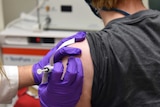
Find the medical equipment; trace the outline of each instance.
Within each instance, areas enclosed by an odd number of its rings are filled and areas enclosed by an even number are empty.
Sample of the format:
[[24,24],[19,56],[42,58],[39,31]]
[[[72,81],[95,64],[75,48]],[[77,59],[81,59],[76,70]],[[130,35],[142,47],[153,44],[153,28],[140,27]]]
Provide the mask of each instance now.
[[6,65],[24,65],[33,64],[37,62],[52,48],[63,38],[70,36],[76,33],[77,32],[71,31],[47,31],[37,32],[15,28],[8,28],[10,29],[6,29],[0,33],[1,52],[3,63]]
[[54,66],[48,65],[46,66],[42,69],[38,69],[37,72],[39,74],[41,74],[43,71],[42,83],[44,83],[48,82],[48,74],[50,71],[51,73]]
[[[39,13],[40,21],[41,25],[45,28],[44,29],[54,30],[52,29],[67,30],[99,30],[103,28],[103,22],[99,19],[95,17],[85,2],[86,1],[80,0],[48,0],[44,2],[39,9]],[[49,17],[51,20],[50,25],[49,23],[47,28],[44,24],[44,27],[43,24],[47,17]],[[48,9],[47,7],[49,7],[49,11]]]
[[44,72],[48,73],[52,71],[53,67],[54,66],[48,65],[46,66],[42,69],[38,69],[37,72],[38,74],[42,74],[40,73]]
[[[37,73],[40,74],[43,72],[42,83],[44,83],[48,81],[48,73],[52,72],[53,67],[54,69],[54,63],[53,65],[54,59],[54,53],[50,59],[50,65],[45,66],[43,69],[39,69],[38,68]],[[74,37],[73,39],[71,39],[63,43],[57,50],[58,50],[63,47],[66,46],[70,45],[71,44],[76,43],[74,42],[76,41]],[[61,80],[63,80],[65,72],[64,71],[61,77]]]

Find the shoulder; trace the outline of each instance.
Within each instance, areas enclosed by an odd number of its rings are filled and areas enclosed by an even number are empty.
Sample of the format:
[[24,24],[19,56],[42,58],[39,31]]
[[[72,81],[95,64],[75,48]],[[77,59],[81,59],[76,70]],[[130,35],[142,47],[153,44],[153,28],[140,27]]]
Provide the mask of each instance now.
[[75,47],[81,49],[82,52],[80,56],[79,56],[82,62],[84,73],[84,77],[83,88],[81,97],[79,102],[77,106],[78,107],[89,107],[90,105],[92,87],[93,77],[93,66],[92,59],[90,53],[90,51],[87,39],[85,39],[85,40],[81,42],[77,42],[69,46],[70,47]]
[[85,40],[81,42],[77,42],[69,46],[70,47],[75,47],[81,49],[81,53],[82,52],[80,56],[79,56],[81,60],[83,65],[83,69],[88,72],[92,72],[93,70],[93,66],[91,57],[89,45],[87,39],[85,39]]

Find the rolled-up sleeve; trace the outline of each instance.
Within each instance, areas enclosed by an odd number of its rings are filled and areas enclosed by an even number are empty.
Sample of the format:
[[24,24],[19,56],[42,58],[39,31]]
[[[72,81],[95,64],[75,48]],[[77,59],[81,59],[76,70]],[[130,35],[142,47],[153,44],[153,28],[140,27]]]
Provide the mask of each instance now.
[[0,104],[4,104],[11,103],[13,98],[16,96],[18,88],[18,79],[19,81],[18,74],[18,67],[16,66],[3,66],[4,68],[4,70],[6,74],[7,78],[6,77],[2,75],[1,77],[0,75]]

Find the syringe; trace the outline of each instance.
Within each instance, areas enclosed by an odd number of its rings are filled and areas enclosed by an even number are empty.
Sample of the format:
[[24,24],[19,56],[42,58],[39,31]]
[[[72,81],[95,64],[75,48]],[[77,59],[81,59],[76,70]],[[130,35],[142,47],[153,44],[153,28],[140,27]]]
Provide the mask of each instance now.
[[54,66],[48,65],[46,66],[42,69],[38,69],[37,72],[39,74],[41,74],[43,71],[42,82],[43,83],[49,82],[48,81],[48,73],[51,72],[52,72]]

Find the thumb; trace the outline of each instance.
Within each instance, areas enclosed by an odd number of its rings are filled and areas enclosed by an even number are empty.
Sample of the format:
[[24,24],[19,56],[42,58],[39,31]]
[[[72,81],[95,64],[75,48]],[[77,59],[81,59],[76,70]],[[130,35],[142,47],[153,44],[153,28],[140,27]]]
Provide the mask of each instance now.
[[56,63],[55,62],[54,67],[52,71],[49,76],[48,82],[51,83],[56,83],[60,81],[61,81],[61,75],[62,77],[64,67],[61,61]]

